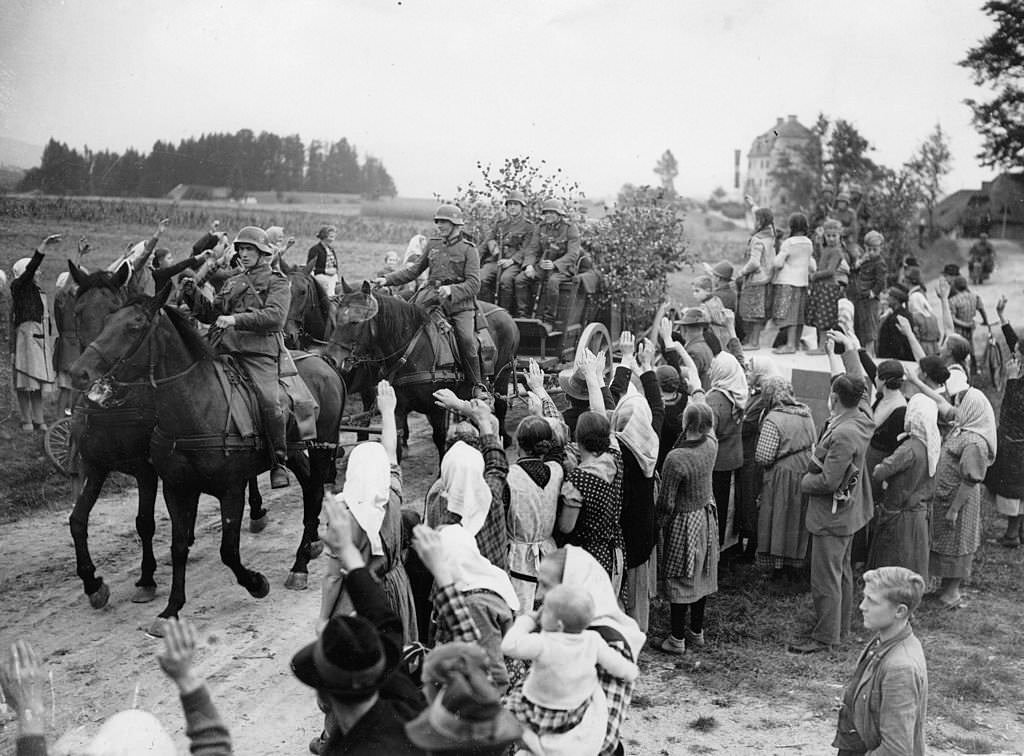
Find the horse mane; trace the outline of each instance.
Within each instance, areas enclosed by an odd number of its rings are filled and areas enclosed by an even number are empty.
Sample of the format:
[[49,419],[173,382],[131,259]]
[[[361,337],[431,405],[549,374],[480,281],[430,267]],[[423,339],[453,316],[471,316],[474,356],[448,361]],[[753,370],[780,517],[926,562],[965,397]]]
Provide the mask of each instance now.
[[[171,306],[164,306],[162,310],[184,343],[187,351],[197,361],[214,359],[216,354],[213,348],[205,338],[198,332],[185,315],[178,308]],[[152,311],[155,297],[140,294],[132,296],[124,306],[141,306]]]
[[414,331],[421,327],[428,320],[428,313],[423,307],[394,296],[376,292],[375,294],[379,307],[377,316],[379,332],[397,335]]

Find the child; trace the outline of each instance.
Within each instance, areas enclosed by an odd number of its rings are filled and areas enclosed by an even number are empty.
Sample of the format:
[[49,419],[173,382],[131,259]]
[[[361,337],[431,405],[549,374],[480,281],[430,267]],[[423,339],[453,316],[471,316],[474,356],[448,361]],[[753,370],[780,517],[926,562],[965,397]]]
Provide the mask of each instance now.
[[[385,277],[402,267],[399,255],[394,251],[388,251],[384,257],[383,263],[383,267],[376,272],[376,277]],[[395,290],[405,287],[384,287],[393,294],[398,292]]]
[[[565,585],[559,585],[549,591],[539,612],[528,612],[517,619],[502,642],[502,652],[509,657],[534,661],[523,686],[523,696],[509,703],[517,719],[534,729],[538,736],[567,732],[580,723],[598,686],[596,665],[600,665],[607,672],[628,682],[634,681],[639,673],[638,666],[610,648],[599,633],[587,629],[594,616],[594,604],[589,595],[576,591]],[[540,632],[535,632],[539,615]]]
[[[743,365],[743,351],[735,331],[735,314],[733,310],[726,307],[721,298],[715,294],[713,289],[714,285],[711,276],[701,276],[693,281],[693,295],[701,304],[702,309],[707,313],[710,326],[710,333],[718,340],[719,350],[724,349],[735,356]],[[712,346],[713,352],[716,347]]]

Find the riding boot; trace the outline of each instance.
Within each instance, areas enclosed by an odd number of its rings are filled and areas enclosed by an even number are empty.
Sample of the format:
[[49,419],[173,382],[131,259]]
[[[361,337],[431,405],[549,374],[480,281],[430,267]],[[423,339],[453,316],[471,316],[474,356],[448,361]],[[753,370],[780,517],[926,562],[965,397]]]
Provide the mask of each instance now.
[[279,408],[274,411],[267,412],[265,418],[267,439],[273,451],[273,465],[270,473],[271,485],[274,489],[287,487],[291,484],[285,465],[287,458],[286,427],[286,420]]

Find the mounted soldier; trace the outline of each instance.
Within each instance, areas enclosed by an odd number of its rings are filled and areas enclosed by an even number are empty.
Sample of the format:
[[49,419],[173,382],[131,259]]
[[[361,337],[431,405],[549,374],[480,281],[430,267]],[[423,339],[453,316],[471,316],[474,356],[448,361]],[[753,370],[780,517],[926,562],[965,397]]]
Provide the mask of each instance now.
[[232,354],[248,373],[254,386],[263,422],[264,433],[273,454],[271,482],[273,488],[288,487],[289,479],[284,464],[286,460],[286,418],[280,406],[279,362],[283,351],[283,330],[290,304],[290,292],[287,278],[281,273],[272,269],[269,263],[275,251],[264,229],[253,226],[241,228],[233,242],[243,271],[227,280],[212,302],[197,293],[194,284],[186,283],[183,289],[183,298],[196,318],[202,322],[212,324],[211,335],[218,352]]
[[543,323],[554,324],[559,298],[559,285],[574,276],[581,252],[580,232],[577,226],[569,221],[567,211],[558,199],[549,199],[542,204],[542,219],[536,228],[530,242],[523,253],[523,271],[515,277],[515,289],[519,317],[534,317],[535,299],[538,285],[542,287],[543,310],[538,314]]
[[526,198],[523,192],[511,189],[505,200],[506,215],[492,226],[483,244],[481,268],[481,286],[480,299],[497,304],[511,312],[515,301],[515,278],[521,273],[524,249],[531,241],[535,231],[535,224],[524,217]]
[[428,282],[414,294],[411,301],[427,307],[432,297],[440,298],[441,308],[450,320],[454,330],[467,383],[472,387],[482,383],[482,373],[479,358],[476,331],[476,297],[480,289],[480,259],[476,246],[462,235],[464,221],[461,209],[454,205],[444,204],[439,207],[433,217],[438,233],[429,239],[424,253],[415,265],[375,279],[374,283],[379,286],[398,286],[412,281],[429,269]]

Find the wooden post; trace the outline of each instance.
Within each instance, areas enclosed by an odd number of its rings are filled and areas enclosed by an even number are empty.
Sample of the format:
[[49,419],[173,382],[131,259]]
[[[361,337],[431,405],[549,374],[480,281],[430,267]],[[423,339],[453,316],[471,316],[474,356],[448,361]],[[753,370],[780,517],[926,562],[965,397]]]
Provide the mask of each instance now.
[[1002,216],[1002,225],[1001,238],[1004,239],[1006,238],[1006,228],[1007,220],[1008,206],[1004,204]]

